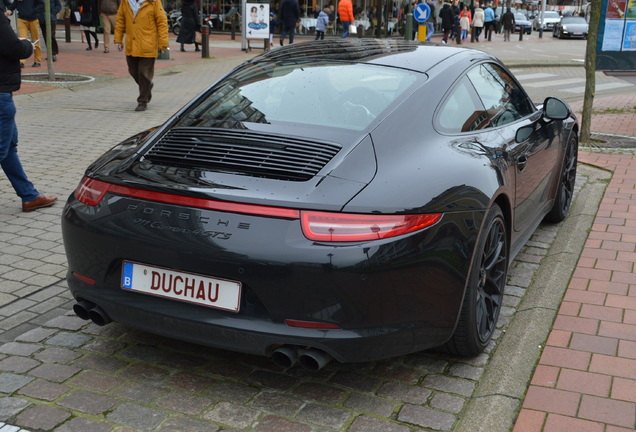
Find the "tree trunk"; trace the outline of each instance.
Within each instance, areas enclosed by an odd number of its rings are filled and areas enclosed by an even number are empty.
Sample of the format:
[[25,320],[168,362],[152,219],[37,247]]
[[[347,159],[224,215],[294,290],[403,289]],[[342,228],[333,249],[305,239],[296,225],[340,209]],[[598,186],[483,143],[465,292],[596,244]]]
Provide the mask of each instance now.
[[601,0],[591,0],[591,6],[590,10],[588,36],[587,40],[585,61],[586,75],[586,80],[583,109],[581,121],[581,125],[580,142],[586,145],[590,143],[591,137],[591,125],[594,95],[595,91],[596,53],[596,52],[601,10]]

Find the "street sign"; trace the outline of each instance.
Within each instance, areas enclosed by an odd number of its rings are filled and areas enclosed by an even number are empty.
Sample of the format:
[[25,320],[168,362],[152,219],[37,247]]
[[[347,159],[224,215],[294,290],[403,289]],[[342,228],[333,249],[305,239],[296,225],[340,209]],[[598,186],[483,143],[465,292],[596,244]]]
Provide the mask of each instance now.
[[420,22],[418,23],[423,23],[427,21],[430,16],[431,12],[430,7],[425,3],[420,3],[415,6],[414,12],[413,10],[413,15],[416,21]]

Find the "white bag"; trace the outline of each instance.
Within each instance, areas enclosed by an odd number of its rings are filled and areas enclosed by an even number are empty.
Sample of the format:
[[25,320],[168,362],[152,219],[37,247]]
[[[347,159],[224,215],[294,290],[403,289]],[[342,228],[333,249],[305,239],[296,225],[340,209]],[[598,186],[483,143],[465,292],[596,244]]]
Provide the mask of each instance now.
[[354,24],[350,24],[349,27],[349,33],[352,34],[357,34],[357,26]]

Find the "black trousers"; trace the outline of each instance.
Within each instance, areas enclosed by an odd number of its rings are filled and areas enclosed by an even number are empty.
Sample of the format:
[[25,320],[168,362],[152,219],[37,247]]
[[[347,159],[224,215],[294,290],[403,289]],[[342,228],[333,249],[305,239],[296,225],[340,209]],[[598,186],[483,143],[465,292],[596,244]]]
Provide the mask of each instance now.
[[133,77],[139,88],[139,96],[137,99],[137,103],[149,103],[152,97],[152,89],[153,85],[152,81],[154,76],[154,67],[156,58],[150,58],[126,56],[129,74]]
[[[56,31],[56,24],[51,20],[51,43],[52,47],[47,47],[47,51],[51,51],[53,55],[57,55],[59,52],[58,48],[58,44],[55,37]],[[46,43],[46,21],[39,21],[41,32],[42,39],[40,42]]]

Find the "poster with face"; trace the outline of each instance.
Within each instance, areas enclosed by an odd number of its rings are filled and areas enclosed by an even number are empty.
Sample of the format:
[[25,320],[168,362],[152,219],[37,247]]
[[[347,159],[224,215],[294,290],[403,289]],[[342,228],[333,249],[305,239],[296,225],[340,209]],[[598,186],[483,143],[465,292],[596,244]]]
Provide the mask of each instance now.
[[248,39],[269,39],[269,17],[270,5],[267,3],[246,3],[246,8],[247,14],[245,14],[246,24],[246,33]]

